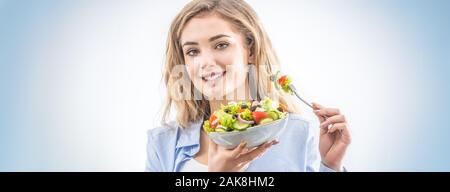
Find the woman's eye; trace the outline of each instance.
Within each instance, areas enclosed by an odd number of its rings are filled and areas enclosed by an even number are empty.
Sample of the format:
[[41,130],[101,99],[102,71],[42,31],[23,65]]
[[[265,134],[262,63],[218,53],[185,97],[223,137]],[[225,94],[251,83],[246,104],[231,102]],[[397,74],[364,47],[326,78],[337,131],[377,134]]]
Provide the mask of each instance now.
[[229,45],[228,43],[220,43],[216,45],[216,49],[220,49],[219,50],[227,48]]
[[196,50],[188,50],[186,54],[186,55],[190,56],[194,56],[198,55],[198,51]]

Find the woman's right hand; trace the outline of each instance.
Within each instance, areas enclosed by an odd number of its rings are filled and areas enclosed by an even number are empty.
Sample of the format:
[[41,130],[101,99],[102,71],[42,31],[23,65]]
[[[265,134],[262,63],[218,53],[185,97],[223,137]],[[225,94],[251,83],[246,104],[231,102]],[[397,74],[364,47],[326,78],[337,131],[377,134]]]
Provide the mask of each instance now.
[[213,141],[209,140],[208,153],[208,172],[240,172],[244,171],[248,167],[251,162],[262,155],[273,145],[278,144],[278,141],[274,140],[263,144],[250,150],[246,148],[246,142],[241,142],[236,148],[232,149],[227,149],[214,143]]

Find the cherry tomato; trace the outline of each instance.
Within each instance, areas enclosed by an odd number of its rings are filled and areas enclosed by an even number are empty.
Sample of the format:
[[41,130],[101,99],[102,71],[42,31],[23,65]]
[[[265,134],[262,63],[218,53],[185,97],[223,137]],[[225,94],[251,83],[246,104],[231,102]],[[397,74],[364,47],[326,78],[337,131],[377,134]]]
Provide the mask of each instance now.
[[280,77],[278,81],[278,83],[282,86],[284,86],[285,83],[287,79],[287,78],[286,74],[285,76]]
[[252,112],[252,114],[254,121],[258,124],[259,124],[261,120],[268,117],[268,114],[266,112],[254,111],[256,112]]
[[209,121],[210,123],[210,127],[212,128],[216,128],[218,126],[218,122],[217,118],[213,113],[210,117]]

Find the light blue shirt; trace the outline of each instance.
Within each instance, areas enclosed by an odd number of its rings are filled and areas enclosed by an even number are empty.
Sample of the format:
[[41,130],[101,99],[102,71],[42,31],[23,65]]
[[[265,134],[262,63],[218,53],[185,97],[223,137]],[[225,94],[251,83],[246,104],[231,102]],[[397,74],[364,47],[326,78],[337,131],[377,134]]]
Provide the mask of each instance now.
[[[289,171],[302,172],[307,171],[312,172],[314,171],[335,172],[321,163],[318,145],[319,127],[311,126],[311,122],[298,115],[290,114],[288,119],[287,126],[280,134],[278,138],[280,143],[271,147],[264,155],[252,162],[246,170],[250,172],[284,172]],[[146,167],[146,171],[157,172],[178,172],[187,161],[193,158],[200,148],[200,133],[202,122],[191,123],[184,129],[174,123],[167,127],[158,127],[148,131],[147,158]]]

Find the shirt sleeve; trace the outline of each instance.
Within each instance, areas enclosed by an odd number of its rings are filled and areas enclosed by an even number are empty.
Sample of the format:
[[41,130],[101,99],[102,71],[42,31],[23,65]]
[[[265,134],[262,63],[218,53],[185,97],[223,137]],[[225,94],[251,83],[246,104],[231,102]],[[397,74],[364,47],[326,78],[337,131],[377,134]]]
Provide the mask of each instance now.
[[328,167],[322,163],[320,163],[319,172],[337,172],[335,170]]
[[160,172],[162,171],[161,166],[161,162],[156,150],[155,141],[150,130],[147,133],[148,138],[147,147],[147,156],[145,172]]

